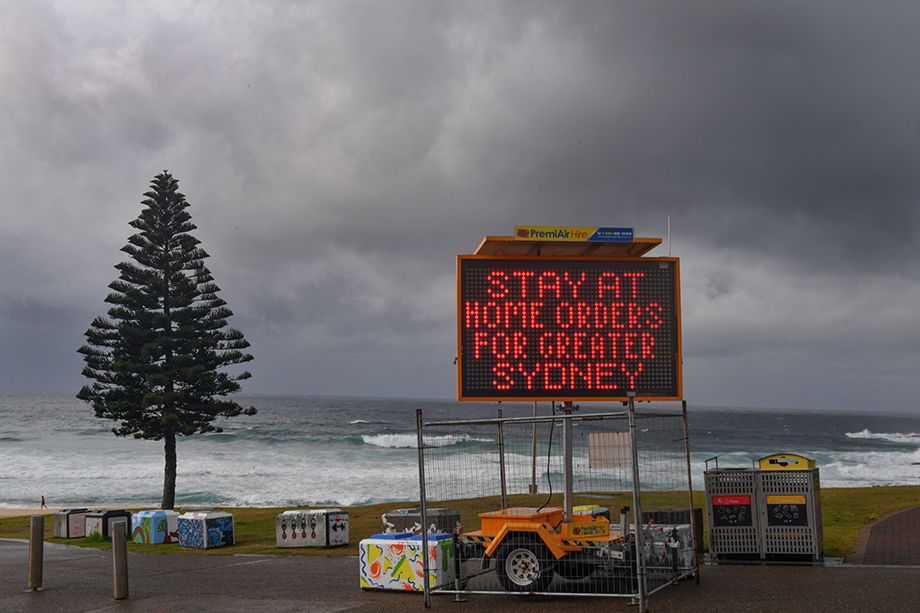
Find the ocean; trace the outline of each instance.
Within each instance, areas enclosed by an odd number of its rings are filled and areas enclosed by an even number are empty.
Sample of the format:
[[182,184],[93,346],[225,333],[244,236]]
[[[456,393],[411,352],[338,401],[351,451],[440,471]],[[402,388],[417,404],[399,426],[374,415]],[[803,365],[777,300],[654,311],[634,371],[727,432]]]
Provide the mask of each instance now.
[[[179,439],[176,505],[255,506],[267,507],[346,506],[419,500],[416,410],[421,409],[425,422],[494,417],[500,405],[505,417],[532,416],[534,403],[461,402],[442,400],[293,396],[236,395],[239,404],[257,406],[258,415],[217,421],[225,431]],[[92,408],[68,393],[34,392],[0,392],[0,508],[36,508],[44,495],[50,507],[99,506],[115,503],[127,506],[158,506],[161,497],[164,465],[163,442],[120,438],[111,433],[114,422],[95,418]],[[706,461],[719,455],[719,467],[751,465],[748,460],[724,454],[741,451],[758,454],[805,453],[816,456],[822,487],[858,487],[920,484],[920,416],[906,413],[781,410],[695,406],[690,403],[688,413],[693,489],[703,490]],[[580,414],[624,410],[620,404],[582,403]],[[550,403],[537,403],[539,415],[550,415]],[[678,402],[660,405],[679,412]],[[461,445],[460,440],[443,443]]]

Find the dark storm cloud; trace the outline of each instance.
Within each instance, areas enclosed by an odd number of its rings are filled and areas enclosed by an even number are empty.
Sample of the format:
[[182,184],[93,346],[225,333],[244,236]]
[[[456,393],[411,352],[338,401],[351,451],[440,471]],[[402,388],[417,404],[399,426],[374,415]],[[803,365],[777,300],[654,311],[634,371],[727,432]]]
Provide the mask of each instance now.
[[[881,17],[875,5],[856,6],[849,11],[821,4],[751,5],[741,3],[681,5],[658,11],[644,3],[607,11],[604,19],[591,14],[590,39],[581,41],[579,58],[591,82],[564,92],[550,91],[534,103],[523,105],[530,120],[511,149],[531,151],[529,164],[509,180],[525,187],[512,192],[546,210],[563,201],[597,212],[603,200],[632,216],[671,213],[682,229],[714,244],[774,253],[790,248],[810,257],[841,260],[848,266],[882,263],[916,245],[917,144],[917,55],[904,48],[918,22],[913,11]],[[542,117],[540,110],[555,97],[565,97]],[[873,242],[872,254],[854,247]]]
[[[0,386],[75,388],[81,383],[74,353],[92,317],[105,311],[103,300],[151,177],[166,168],[180,181],[213,273],[257,357],[247,391],[449,397],[454,392],[454,255],[472,252],[485,235],[510,235],[515,225],[631,225],[639,236],[666,237],[670,222],[673,255],[682,257],[685,394],[693,403],[818,407],[839,400],[859,407],[882,390],[888,405],[909,409],[919,390],[913,376],[920,347],[918,244],[920,69],[920,10],[909,3],[568,2],[157,2],[11,2],[0,30],[0,153],[5,219],[0,231],[3,354]],[[29,354],[8,347],[31,345]]]

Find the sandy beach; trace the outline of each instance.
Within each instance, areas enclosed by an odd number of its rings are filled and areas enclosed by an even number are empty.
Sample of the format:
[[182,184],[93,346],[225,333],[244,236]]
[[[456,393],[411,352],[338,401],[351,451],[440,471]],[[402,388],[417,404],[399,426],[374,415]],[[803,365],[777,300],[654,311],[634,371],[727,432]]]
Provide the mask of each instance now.
[[42,515],[49,515],[59,510],[56,508],[52,508],[20,509],[12,509],[0,508],[0,519],[15,517]]
[[[37,515],[50,515],[61,509],[59,508],[48,508],[14,509],[0,508],[0,519],[16,517],[27,517]],[[99,509],[123,509],[133,511],[143,509],[159,508],[157,504],[145,507],[138,507],[134,506],[128,507],[116,504],[107,505],[87,507],[92,510]]]

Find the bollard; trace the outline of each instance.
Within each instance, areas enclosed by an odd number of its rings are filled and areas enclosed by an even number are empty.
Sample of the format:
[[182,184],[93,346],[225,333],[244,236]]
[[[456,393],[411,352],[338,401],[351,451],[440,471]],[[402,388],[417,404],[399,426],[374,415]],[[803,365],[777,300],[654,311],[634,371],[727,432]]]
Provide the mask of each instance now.
[[128,598],[128,577],[127,554],[127,541],[126,537],[127,527],[127,519],[119,519],[111,522],[110,526],[112,542],[114,577],[114,599],[118,600]]
[[461,556],[460,549],[462,545],[459,533],[462,527],[458,526],[454,528],[453,539],[453,546],[455,566],[455,584],[454,588],[456,591],[454,602],[467,602],[461,595],[461,591],[463,587],[461,579]]
[[38,591],[42,588],[44,529],[44,516],[31,516],[30,527],[29,556],[29,591]]

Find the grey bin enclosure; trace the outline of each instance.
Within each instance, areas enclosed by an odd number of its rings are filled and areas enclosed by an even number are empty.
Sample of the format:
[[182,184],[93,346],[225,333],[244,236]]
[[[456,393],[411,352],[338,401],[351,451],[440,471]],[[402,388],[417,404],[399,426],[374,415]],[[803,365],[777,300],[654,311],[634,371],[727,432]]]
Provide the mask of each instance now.
[[405,532],[415,534],[421,534],[423,524],[427,524],[427,533],[452,533],[460,523],[460,514],[456,511],[446,508],[434,508],[425,510],[427,521],[422,521],[420,509],[396,509],[383,514],[382,519],[383,533],[400,533]]
[[815,560],[820,559],[823,554],[823,525],[820,498],[820,480],[815,458],[803,453],[778,453],[761,458],[758,474],[760,499],[759,506],[761,518],[764,557],[773,558],[808,557]]
[[84,508],[77,508],[73,509],[61,509],[53,513],[53,537],[66,539],[79,538],[85,537],[85,518],[90,509]]
[[114,520],[122,519],[126,519],[125,531],[126,537],[130,536],[132,523],[132,514],[130,511],[118,509],[104,509],[91,511],[86,513],[86,536],[96,533],[100,534],[105,538],[111,538],[112,530],[112,524]]
[[[799,559],[806,557],[817,561],[823,554],[823,526],[821,513],[819,472],[814,457],[801,453],[779,453],[761,457],[753,454],[737,452],[707,459],[705,477],[710,546],[710,554],[724,558]],[[726,455],[743,457],[751,461],[751,467],[737,468],[718,467],[718,458]],[[716,468],[709,468],[712,461]]]
[[[736,452],[724,455],[743,457],[751,462],[751,466],[743,468],[720,468],[718,462],[719,456],[706,460],[706,469],[704,473],[709,531],[709,542],[710,554],[717,556],[740,557],[762,557],[760,522],[758,510],[757,479],[759,456],[743,452]],[[715,468],[710,468],[710,462],[714,462]]]

